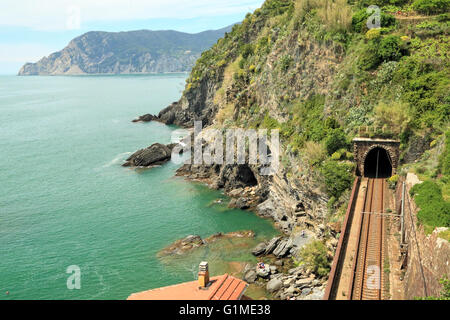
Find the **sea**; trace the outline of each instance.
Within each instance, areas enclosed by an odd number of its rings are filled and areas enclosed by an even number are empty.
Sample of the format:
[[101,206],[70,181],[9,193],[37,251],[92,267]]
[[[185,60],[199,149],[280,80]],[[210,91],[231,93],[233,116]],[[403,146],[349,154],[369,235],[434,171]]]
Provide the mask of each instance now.
[[[0,75],[0,299],[77,299],[88,300],[125,299],[133,293],[196,279],[200,261],[208,261],[212,275],[227,273],[238,274],[245,264],[257,262],[250,252],[256,244],[277,234],[271,222],[263,219],[251,212],[227,208],[228,198],[220,191],[211,190],[202,183],[187,181],[183,178],[174,176],[179,164],[169,162],[161,166],[146,170],[125,168],[120,165],[135,151],[155,143],[169,143],[176,128],[156,122],[146,123],[132,123],[133,118],[148,113],[155,114],[180,97],[185,84],[187,74],[157,74],[150,75],[26,77]],[[225,239],[192,251],[184,255],[161,257],[158,252],[178,239],[191,235],[206,237],[219,232],[229,232],[252,229],[256,234],[255,239]]]

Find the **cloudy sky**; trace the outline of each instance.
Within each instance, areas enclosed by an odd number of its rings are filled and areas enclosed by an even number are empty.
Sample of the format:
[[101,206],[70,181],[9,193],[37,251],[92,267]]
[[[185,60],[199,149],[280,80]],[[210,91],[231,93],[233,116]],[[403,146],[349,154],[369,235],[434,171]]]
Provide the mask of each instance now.
[[0,0],[0,74],[15,74],[25,62],[34,62],[51,53],[60,50],[73,38],[88,31],[124,31],[144,29],[157,30],[166,30],[170,29],[193,33],[211,29],[218,29],[242,20],[246,14],[261,6],[264,0]]

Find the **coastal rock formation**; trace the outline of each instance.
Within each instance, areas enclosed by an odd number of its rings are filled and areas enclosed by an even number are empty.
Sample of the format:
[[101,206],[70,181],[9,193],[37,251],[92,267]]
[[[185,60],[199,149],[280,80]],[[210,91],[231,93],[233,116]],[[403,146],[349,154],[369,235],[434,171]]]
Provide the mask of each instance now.
[[308,269],[303,266],[292,268],[283,273],[278,273],[276,266],[266,264],[264,269],[261,269],[257,266],[253,267],[247,266],[243,273],[243,279],[249,283],[254,284],[257,286],[264,286],[267,292],[271,294],[273,298],[283,300],[289,299],[292,300],[321,300],[325,292],[326,282],[324,278],[319,279]]
[[130,156],[123,165],[125,167],[131,167],[129,166],[138,167],[148,167],[162,164],[170,160],[171,158],[172,149],[175,147],[175,144],[164,145],[159,143],[155,143],[149,147],[144,149],[139,150]]
[[148,122],[153,121],[158,119],[159,118],[155,116],[150,114],[147,114],[140,116],[132,121],[133,122]]
[[19,70],[19,75],[58,75],[93,74],[119,74],[189,72],[202,52],[211,46],[231,28],[231,26],[218,30],[207,31],[195,34],[191,34],[174,31],[156,31],[144,30],[124,32],[89,32],[74,39],[62,50],[43,58],[35,63],[27,63]]
[[183,254],[191,250],[214,242],[220,239],[233,238],[255,238],[255,233],[250,230],[243,230],[245,231],[240,231],[225,233],[217,233],[208,237],[204,239],[197,235],[190,235],[182,239],[176,241],[172,244],[162,250],[158,254],[158,256],[164,256],[178,254],[178,255]]

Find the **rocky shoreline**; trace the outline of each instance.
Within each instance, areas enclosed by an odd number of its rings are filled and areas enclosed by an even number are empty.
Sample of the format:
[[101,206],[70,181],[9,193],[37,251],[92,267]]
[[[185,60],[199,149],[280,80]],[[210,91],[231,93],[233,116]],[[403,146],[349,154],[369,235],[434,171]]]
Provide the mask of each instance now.
[[[299,253],[302,247],[312,241],[330,238],[326,243],[330,263],[338,243],[336,239],[340,231],[339,226],[325,223],[327,198],[316,190],[311,190],[308,184],[302,185],[295,184],[287,178],[283,168],[276,174],[272,176],[260,175],[261,166],[245,164],[226,164],[198,165],[184,164],[176,172],[176,176],[184,177],[191,181],[201,182],[216,190],[222,189],[225,195],[230,197],[229,207],[253,211],[260,217],[272,220],[276,228],[281,231],[282,235],[260,244],[251,251],[261,262],[265,262],[269,267],[263,272],[256,266],[247,265],[241,277],[252,285],[264,289],[273,299],[322,299],[327,280],[316,275],[304,265],[294,266],[294,260],[299,261]],[[170,161],[170,152],[176,145],[155,144],[145,149],[140,150],[128,158],[124,166],[148,167]],[[189,236],[178,241],[161,251],[160,255],[183,254],[207,243],[212,239],[202,239],[198,236]],[[171,124],[181,122],[174,120],[180,115],[171,109],[178,108],[177,102],[160,112],[158,116],[146,115],[139,117],[140,121],[155,121]],[[218,238],[228,236],[219,234]]]

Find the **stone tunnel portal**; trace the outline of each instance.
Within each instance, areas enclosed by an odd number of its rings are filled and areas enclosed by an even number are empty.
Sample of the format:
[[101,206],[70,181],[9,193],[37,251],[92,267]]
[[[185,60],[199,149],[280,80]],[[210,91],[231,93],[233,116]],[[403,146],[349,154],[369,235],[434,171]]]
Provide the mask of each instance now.
[[366,157],[364,163],[364,176],[371,178],[388,178],[392,176],[392,161],[388,152],[384,149],[380,147],[376,147],[369,152]]
[[353,142],[355,159],[356,161],[356,175],[368,177],[376,177],[378,173],[378,178],[387,178],[395,174],[398,167],[400,155],[400,141],[396,140],[388,139],[354,138]]

